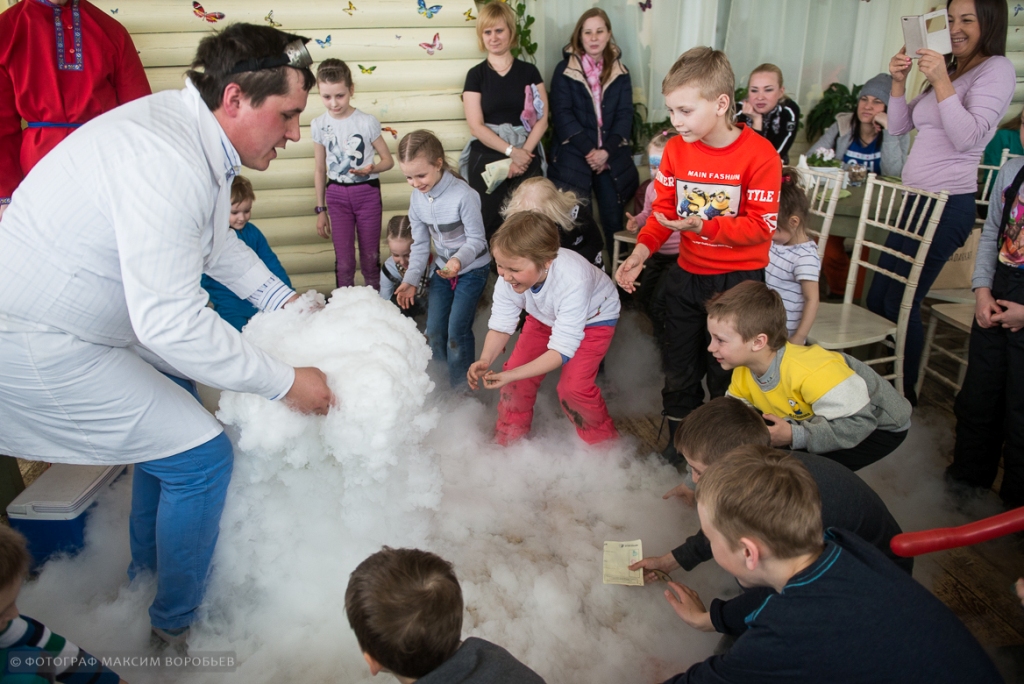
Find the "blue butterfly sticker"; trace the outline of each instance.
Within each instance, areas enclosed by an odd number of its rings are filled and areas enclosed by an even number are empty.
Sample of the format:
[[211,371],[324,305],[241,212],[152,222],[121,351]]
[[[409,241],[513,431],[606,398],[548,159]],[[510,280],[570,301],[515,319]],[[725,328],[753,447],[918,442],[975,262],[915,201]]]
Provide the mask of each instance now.
[[418,13],[425,16],[429,20],[442,9],[442,5],[436,5],[428,7],[426,5],[425,0],[417,0],[418,6]]
[[109,9],[110,13],[115,15],[119,12],[119,8],[112,8],[114,9]]
[[1019,12],[1024,11],[1024,6],[1023,6],[1019,3],[1014,6],[1014,17],[1016,17],[1017,16]]
[[321,47],[319,48],[325,49],[331,46],[331,35],[328,35],[324,40],[316,39],[316,43]]

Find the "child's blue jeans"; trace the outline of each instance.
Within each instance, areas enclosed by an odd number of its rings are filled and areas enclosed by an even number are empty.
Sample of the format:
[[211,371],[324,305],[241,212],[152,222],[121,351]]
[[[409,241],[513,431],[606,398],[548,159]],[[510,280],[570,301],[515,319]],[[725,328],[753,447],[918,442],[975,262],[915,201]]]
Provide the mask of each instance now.
[[434,361],[447,362],[451,387],[457,388],[467,384],[467,372],[475,357],[475,340],[472,328],[479,299],[489,277],[489,267],[480,267],[468,272],[459,274],[454,289],[451,280],[443,278],[433,271],[430,280],[426,332]]
[[[135,464],[130,525],[130,543],[132,559],[128,572],[130,579],[147,570],[157,574],[157,594],[149,610],[152,626],[166,630],[176,630],[190,625],[203,598],[233,465],[232,444],[224,432],[208,442],[173,456]],[[171,376],[167,376],[181,386],[198,398],[194,383]]]

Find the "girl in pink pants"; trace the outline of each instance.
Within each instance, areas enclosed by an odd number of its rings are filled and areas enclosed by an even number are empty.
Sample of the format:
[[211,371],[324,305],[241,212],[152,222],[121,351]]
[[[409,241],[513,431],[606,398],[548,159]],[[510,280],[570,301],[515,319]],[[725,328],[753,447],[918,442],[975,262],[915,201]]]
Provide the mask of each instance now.
[[[611,342],[620,310],[617,290],[608,276],[577,253],[560,247],[558,228],[549,218],[535,211],[516,213],[504,222],[490,242],[500,278],[495,284],[489,329],[480,358],[470,367],[466,378],[471,388],[501,389],[495,441],[506,446],[529,433],[538,388],[547,373],[561,367],[561,375],[557,388],[560,406],[584,441],[593,444],[619,436],[594,379]],[[510,357],[498,374],[489,369],[515,331],[522,311],[527,311],[527,318]]]

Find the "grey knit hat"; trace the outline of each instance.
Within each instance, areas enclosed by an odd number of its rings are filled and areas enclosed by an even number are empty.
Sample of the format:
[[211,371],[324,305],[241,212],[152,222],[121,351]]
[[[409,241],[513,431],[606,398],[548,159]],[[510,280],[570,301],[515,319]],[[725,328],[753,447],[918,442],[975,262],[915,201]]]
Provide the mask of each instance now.
[[862,87],[859,94],[861,96],[872,96],[882,101],[887,106],[889,101],[892,79],[891,75],[886,73],[880,73],[866,82]]

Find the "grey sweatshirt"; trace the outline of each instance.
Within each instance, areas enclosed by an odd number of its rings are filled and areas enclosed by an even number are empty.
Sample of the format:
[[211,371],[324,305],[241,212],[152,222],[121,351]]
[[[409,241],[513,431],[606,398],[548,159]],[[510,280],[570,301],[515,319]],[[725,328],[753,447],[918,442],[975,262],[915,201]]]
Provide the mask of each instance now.
[[[810,148],[807,153],[808,157],[815,149],[834,149],[836,160],[841,160],[851,144],[854,133],[853,113],[842,113],[836,116],[836,120]],[[890,134],[886,128],[881,132],[882,138],[880,167],[881,175],[899,177],[908,156],[910,141],[910,134],[898,135]]]
[[417,680],[420,684],[544,684],[544,680],[532,670],[520,662],[505,649],[483,639],[471,637],[464,641],[454,655],[436,669]]
[[426,193],[415,190],[411,193],[409,215],[413,240],[409,266],[402,284],[418,285],[427,268],[430,257],[430,242],[433,241],[436,256],[433,262],[437,268],[443,268],[450,258],[458,258],[462,265],[460,273],[465,273],[487,265],[491,261],[486,240],[479,195],[465,182],[445,170],[440,181]]
[[989,209],[976,252],[975,266],[972,278],[972,289],[992,287],[999,254],[998,236],[1004,210],[1004,193],[1024,164],[1024,157],[1009,160],[999,171],[992,185]]

